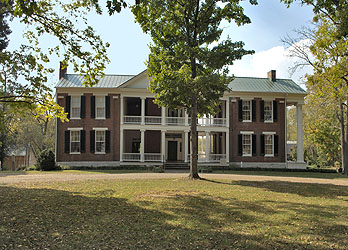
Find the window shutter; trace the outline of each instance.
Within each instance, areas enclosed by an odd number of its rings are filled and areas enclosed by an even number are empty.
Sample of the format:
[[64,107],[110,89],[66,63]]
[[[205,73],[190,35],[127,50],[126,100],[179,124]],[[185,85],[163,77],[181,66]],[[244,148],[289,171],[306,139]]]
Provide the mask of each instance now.
[[278,103],[277,101],[273,101],[273,122],[277,122],[278,110]]
[[242,100],[238,100],[238,115],[240,123],[242,121],[243,121],[242,105]]
[[243,147],[242,142],[242,134],[239,134],[238,137],[238,155],[240,155],[241,157],[242,153],[242,145]]
[[65,102],[66,100],[65,107],[65,113],[67,113],[67,117],[68,119],[70,118],[70,114],[71,100],[71,96],[66,96]]
[[80,151],[81,153],[85,153],[86,152],[85,137],[86,137],[85,134],[86,134],[85,130],[81,130],[80,133]]
[[256,120],[256,101],[254,100],[252,100],[252,121],[255,122]]
[[254,133],[252,136],[252,155],[255,156],[256,156],[256,136]]
[[278,152],[279,142],[278,144],[279,140],[279,136],[278,135],[274,135],[274,156],[278,156]]
[[260,155],[263,156],[265,155],[265,136],[262,134],[261,133],[260,140],[261,150]]
[[261,100],[260,103],[260,121],[263,122],[264,122],[264,100]]
[[95,118],[95,100],[96,102],[95,96],[91,96],[91,118]]
[[90,132],[90,152],[93,153],[95,152],[95,132],[96,131],[92,130]]
[[85,118],[86,108],[86,98],[85,96],[81,96],[81,100],[80,113],[80,118]]
[[105,112],[106,118],[110,118],[110,96],[106,96],[105,99]]
[[105,131],[106,135],[105,133],[106,137],[105,135],[106,139],[105,148],[106,153],[110,153],[110,131],[108,130]]
[[70,153],[70,132],[71,131],[67,130],[65,132],[65,153]]

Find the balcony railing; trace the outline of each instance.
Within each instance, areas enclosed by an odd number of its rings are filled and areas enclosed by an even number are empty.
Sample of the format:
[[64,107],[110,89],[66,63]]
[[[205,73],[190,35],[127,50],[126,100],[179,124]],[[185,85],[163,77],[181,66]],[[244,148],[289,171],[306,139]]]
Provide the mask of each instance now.
[[[219,162],[224,159],[226,159],[226,154],[209,154],[209,161],[207,162]],[[206,162],[206,157],[205,153],[199,153],[198,156],[198,162]],[[187,160],[190,161],[190,154],[188,154],[187,157],[188,157]]]
[[140,161],[140,158],[141,154],[139,153],[124,153],[122,154],[123,158],[123,161]]
[[156,162],[161,162],[161,153],[144,153],[144,159],[145,161]]
[[149,124],[160,125],[161,123],[161,116],[145,116],[145,124]]
[[[197,125],[200,126],[210,126],[225,127],[226,125],[226,118],[209,118],[203,117],[205,118],[198,118],[197,121]],[[189,123],[191,122],[191,118],[189,118]]]
[[141,124],[141,116],[124,116],[123,123],[126,124]]
[[166,125],[180,126],[184,126],[185,124],[185,118],[183,117],[166,117]]

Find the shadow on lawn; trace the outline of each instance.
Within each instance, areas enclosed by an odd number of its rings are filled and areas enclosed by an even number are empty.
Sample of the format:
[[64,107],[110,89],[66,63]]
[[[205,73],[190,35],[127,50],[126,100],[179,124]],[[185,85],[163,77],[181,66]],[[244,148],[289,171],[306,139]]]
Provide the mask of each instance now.
[[[160,202],[156,201],[155,206],[151,200],[135,202],[126,199],[107,197],[93,197],[78,195],[69,192],[50,189],[31,189],[0,186],[0,231],[0,249],[11,249],[22,248],[57,249],[198,249],[294,249],[327,249],[327,247],[312,246],[305,243],[295,243],[289,240],[270,238],[252,231],[242,232],[232,229],[239,223],[260,223],[259,219],[249,212],[257,212],[267,214],[272,214],[273,210],[260,205],[257,202],[218,198],[202,194],[191,194],[175,195],[165,198]],[[320,230],[330,229],[324,222],[321,229],[316,229],[311,233],[321,235]],[[295,209],[292,204],[283,204],[290,209]],[[229,226],[230,230],[223,230],[224,226]],[[276,225],[269,221],[271,227]]]

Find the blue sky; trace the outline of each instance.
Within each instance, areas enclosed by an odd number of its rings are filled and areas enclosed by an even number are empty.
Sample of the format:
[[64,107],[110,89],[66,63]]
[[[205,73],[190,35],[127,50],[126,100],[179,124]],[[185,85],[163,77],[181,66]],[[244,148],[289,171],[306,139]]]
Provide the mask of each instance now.
[[[293,30],[309,24],[312,19],[313,15],[311,8],[306,6],[301,6],[295,2],[289,9],[277,0],[260,0],[258,6],[252,6],[245,0],[242,5],[245,7],[245,12],[252,20],[251,24],[239,27],[232,23],[223,23],[224,30],[223,37],[230,36],[233,41],[244,41],[246,49],[253,49],[256,53],[251,56],[247,56],[230,67],[232,73],[237,76],[246,76],[265,77],[267,72],[272,69],[277,70],[277,76],[284,78],[290,78],[287,68],[293,62],[286,57],[286,50],[280,40],[283,37],[288,34],[294,34]],[[111,63],[108,65],[105,73],[110,74],[137,74],[146,68],[144,63],[148,56],[149,51],[147,45],[151,40],[149,36],[143,33],[138,24],[134,23],[134,18],[129,10],[125,9],[120,13],[109,17],[105,11],[103,17],[91,13],[88,18],[90,24],[101,36],[104,41],[111,44],[108,52]],[[16,48],[22,41],[23,27],[14,21],[12,27],[13,32],[10,38],[10,49]],[[295,74],[291,78],[301,84],[301,77],[305,71]],[[52,58],[51,66],[58,69],[59,63],[59,58]],[[57,72],[49,79],[54,83],[57,79]],[[56,41],[47,39],[43,44],[51,44]],[[68,68],[68,73],[73,73],[71,68]],[[129,1],[133,4],[134,1]]]

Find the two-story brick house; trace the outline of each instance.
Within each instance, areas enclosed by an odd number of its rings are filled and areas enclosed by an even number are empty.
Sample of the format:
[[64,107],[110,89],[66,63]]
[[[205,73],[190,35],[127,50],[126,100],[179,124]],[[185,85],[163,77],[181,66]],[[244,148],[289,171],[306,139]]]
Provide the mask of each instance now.
[[[71,121],[63,123],[57,120],[56,143],[56,158],[58,164],[77,166],[87,166],[152,165],[160,165],[170,162],[188,163],[190,159],[190,149],[189,145],[190,129],[189,124],[191,119],[184,109],[174,110],[156,106],[153,102],[153,94],[147,90],[148,84],[147,72],[144,71],[137,75],[107,75],[101,79],[98,84],[89,89],[83,86],[83,77],[79,75],[69,74],[61,70],[60,79],[56,87],[58,104],[64,107]],[[203,117],[198,119],[199,144],[199,164],[218,165],[222,164],[249,167],[304,168],[303,155],[302,109],[306,92],[291,80],[285,79],[276,79],[276,71],[270,71],[267,78],[237,77],[230,84],[231,92],[226,92],[221,100],[220,112],[213,117]],[[286,111],[288,105],[296,105],[297,109],[298,147],[298,161],[290,163],[286,161]]]

